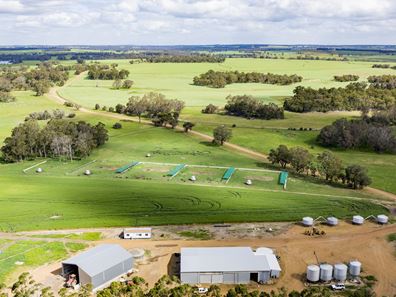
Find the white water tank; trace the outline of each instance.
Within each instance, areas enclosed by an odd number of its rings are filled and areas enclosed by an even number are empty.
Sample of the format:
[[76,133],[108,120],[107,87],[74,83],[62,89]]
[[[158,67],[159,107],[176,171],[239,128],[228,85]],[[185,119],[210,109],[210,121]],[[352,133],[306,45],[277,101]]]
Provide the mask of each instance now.
[[84,174],[87,175],[91,175],[91,171],[88,169],[86,170],[85,170]]
[[305,226],[312,226],[313,224],[313,218],[309,217],[304,217],[302,220],[302,224]]
[[335,217],[328,217],[327,220],[327,224],[331,226],[335,226],[338,225],[338,219]]
[[319,281],[320,275],[320,270],[319,266],[315,265],[309,265],[307,268],[307,280],[310,282],[315,282]]
[[257,248],[255,252],[256,255],[267,255],[274,254],[274,251],[272,249],[265,247],[259,247],[261,248]]
[[345,264],[339,263],[341,264],[335,264],[334,267],[334,279],[338,281],[345,281],[347,277],[347,274],[348,268]]
[[353,224],[362,225],[364,223],[364,219],[363,217],[359,215],[355,215],[352,220]]
[[325,281],[331,281],[333,273],[333,266],[329,264],[321,264],[320,267],[320,280]]
[[349,272],[351,276],[356,277],[360,275],[361,269],[361,263],[359,261],[355,260],[356,261],[351,261],[349,264]]
[[38,173],[42,173],[43,172],[42,168],[37,168],[36,172]]
[[147,152],[146,157],[151,157],[151,155],[152,154],[148,153]]
[[194,176],[191,176],[190,180],[192,181],[196,181],[196,176],[192,175]]
[[252,181],[250,179],[246,180],[246,183],[244,184],[248,185],[252,185]]
[[388,216],[384,215],[380,214],[382,215],[378,215],[377,218],[377,222],[380,224],[387,224],[388,222]]

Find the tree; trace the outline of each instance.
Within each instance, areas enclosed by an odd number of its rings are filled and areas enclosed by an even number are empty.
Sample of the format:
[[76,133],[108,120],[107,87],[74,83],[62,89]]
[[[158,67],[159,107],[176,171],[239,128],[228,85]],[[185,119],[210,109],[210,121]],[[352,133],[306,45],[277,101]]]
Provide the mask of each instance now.
[[130,89],[133,85],[135,83],[131,80],[124,80],[123,85],[122,83],[122,88],[126,89]]
[[347,182],[355,189],[361,189],[370,184],[371,184],[371,180],[368,175],[367,170],[367,169],[359,165],[349,165],[345,170],[345,177]]
[[125,112],[126,108],[125,106],[121,104],[117,104],[115,108],[116,113],[117,113],[121,114]]
[[326,151],[318,155],[317,159],[320,165],[320,173],[325,175],[326,180],[333,180],[339,176],[343,169],[343,165],[341,159],[340,159],[331,152],[330,151]]
[[294,147],[290,149],[291,160],[290,161],[291,165],[298,173],[302,172],[306,169],[307,169],[313,157],[309,152],[309,151],[301,147]]
[[40,80],[34,82],[32,87],[35,92],[36,92],[36,96],[41,96],[45,94],[46,93],[48,93],[51,86],[50,82],[46,80]]
[[121,123],[117,122],[113,125],[113,129],[121,129],[122,127]]
[[149,102],[144,96],[141,98],[137,96],[131,96],[128,100],[127,105],[126,103],[125,113],[129,114],[130,115],[134,115],[138,116],[139,120],[140,123],[141,121],[141,116],[145,113],[146,113],[149,107]]
[[195,125],[194,123],[190,122],[185,122],[183,125],[184,130],[186,133],[190,130],[192,130],[192,129]]
[[291,155],[289,150],[286,145],[279,145],[277,149],[271,149],[269,153],[268,160],[273,164],[279,163],[282,168],[286,168],[287,164],[289,164],[291,161]]
[[120,79],[116,79],[113,83],[112,85],[113,89],[120,89],[122,86],[122,81]]
[[6,92],[0,91],[0,102],[6,103],[13,102],[14,102],[16,98],[13,96],[8,92]]
[[100,109],[100,105],[97,103],[96,103],[94,108],[95,110],[99,110]]
[[232,130],[223,125],[221,125],[214,129],[213,134],[214,138],[214,142],[218,144],[222,145],[232,137]]
[[33,296],[38,292],[40,288],[40,284],[39,284],[35,282],[30,274],[26,272],[23,272],[18,278],[17,282],[14,283],[11,288],[12,294],[13,292],[13,297],[28,297]]
[[203,110],[202,108],[202,113],[209,114],[213,114],[217,112],[218,108],[218,107],[212,104],[207,105]]

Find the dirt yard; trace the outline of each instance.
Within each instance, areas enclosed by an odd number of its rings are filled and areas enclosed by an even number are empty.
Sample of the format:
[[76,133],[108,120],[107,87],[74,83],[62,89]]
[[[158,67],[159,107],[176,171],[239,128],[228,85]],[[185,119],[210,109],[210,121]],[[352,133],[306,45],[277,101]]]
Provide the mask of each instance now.
[[[396,232],[396,225],[381,226],[367,221],[363,226],[356,226],[342,221],[338,227],[319,226],[328,234],[320,237],[311,237],[303,234],[307,228],[298,225],[284,224],[239,224],[219,227],[209,226],[169,226],[153,229],[154,238],[150,240],[122,240],[117,237],[121,229],[103,229],[104,239],[94,243],[117,243],[128,249],[141,248],[146,251],[146,258],[137,265],[137,274],[145,278],[151,285],[163,275],[168,273],[172,255],[179,252],[181,247],[242,246],[249,246],[255,248],[263,246],[273,248],[281,258],[282,275],[276,283],[271,285],[262,285],[259,289],[267,291],[284,286],[290,290],[295,289],[300,290],[304,288],[303,279],[307,264],[316,264],[315,251],[320,261],[334,264],[340,262],[346,262],[356,259],[362,262],[362,268],[365,274],[374,276],[379,280],[375,288],[378,296],[388,295],[393,296],[396,292],[396,247],[385,239],[387,235]],[[59,278],[53,272],[60,268],[60,262],[48,266],[39,268],[32,272],[37,280],[54,287],[59,286]],[[205,229],[211,233],[212,239],[206,240],[183,239],[178,233],[179,231]],[[273,232],[268,232],[270,227]]]

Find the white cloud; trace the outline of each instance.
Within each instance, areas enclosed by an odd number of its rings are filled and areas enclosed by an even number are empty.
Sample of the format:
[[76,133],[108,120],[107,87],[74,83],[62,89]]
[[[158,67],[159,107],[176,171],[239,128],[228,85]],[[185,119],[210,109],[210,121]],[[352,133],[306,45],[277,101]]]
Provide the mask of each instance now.
[[211,0],[46,0],[0,0],[0,12],[2,16],[2,27],[11,28],[8,33],[2,33],[0,43],[28,43],[26,35],[21,33],[30,32],[29,36],[37,43],[41,43],[40,37],[47,42],[62,43],[67,42],[59,36],[68,36],[75,43],[142,43],[146,44],[155,42],[176,43],[236,43],[240,42],[263,43],[303,43],[307,42],[324,43],[396,43],[396,0]]

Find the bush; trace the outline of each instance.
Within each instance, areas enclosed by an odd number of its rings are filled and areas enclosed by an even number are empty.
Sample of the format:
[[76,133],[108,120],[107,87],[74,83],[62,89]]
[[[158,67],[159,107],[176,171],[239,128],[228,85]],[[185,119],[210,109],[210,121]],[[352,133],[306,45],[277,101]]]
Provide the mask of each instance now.
[[97,110],[101,109],[100,108],[100,105],[99,104],[95,104],[95,105],[94,109]]
[[64,106],[69,107],[73,107],[74,105],[72,102],[66,101],[64,102]]
[[122,127],[121,123],[117,122],[113,125],[113,129],[121,129]]
[[110,112],[114,112],[114,107],[109,107],[108,111]]
[[73,118],[77,115],[74,113],[70,113],[70,115],[69,113],[67,117],[69,118]]
[[212,104],[207,105],[203,110],[202,108],[202,113],[207,114],[213,114],[217,112],[218,111],[218,107]]

